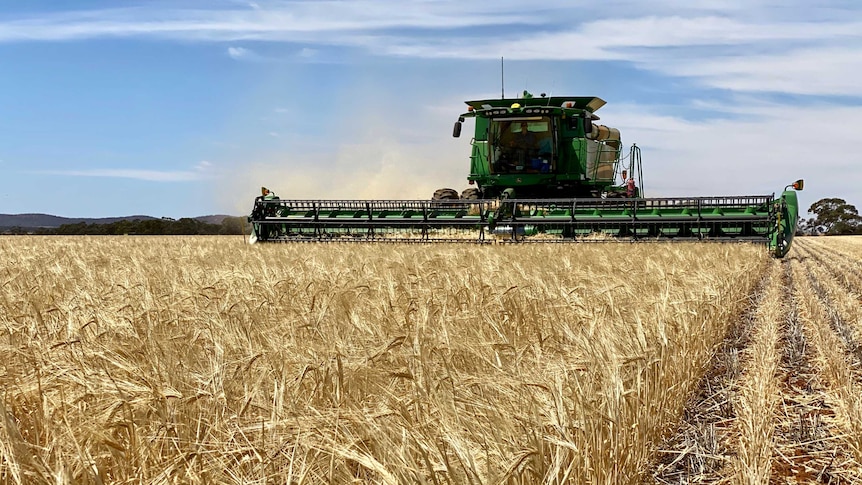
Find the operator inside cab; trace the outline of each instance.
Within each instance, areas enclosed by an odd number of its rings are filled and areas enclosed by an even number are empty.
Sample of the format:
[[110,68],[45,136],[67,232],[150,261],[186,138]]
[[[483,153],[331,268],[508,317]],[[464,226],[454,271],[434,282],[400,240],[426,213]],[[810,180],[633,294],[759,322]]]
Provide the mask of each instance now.
[[549,129],[550,120],[541,118],[534,120],[515,120],[494,122],[496,135],[493,139],[497,140],[494,149],[493,170],[497,173],[550,173],[552,169],[553,139]]

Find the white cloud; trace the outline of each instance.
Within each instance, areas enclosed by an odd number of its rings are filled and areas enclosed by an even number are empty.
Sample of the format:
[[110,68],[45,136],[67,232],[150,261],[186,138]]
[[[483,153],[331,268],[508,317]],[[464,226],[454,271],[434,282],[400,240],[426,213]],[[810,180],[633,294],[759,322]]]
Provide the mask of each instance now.
[[228,47],[226,51],[227,55],[232,58],[236,60],[241,60],[253,58],[255,55],[251,50],[241,47]]
[[292,41],[307,39],[323,40],[333,32],[366,31],[391,28],[454,28],[517,22],[524,16],[512,12],[482,11],[465,13],[461,8],[453,11],[449,2],[409,2],[396,5],[386,1],[369,0],[346,2],[280,2],[266,9],[163,9],[143,7],[90,10],[49,14],[36,17],[0,21],[0,42],[39,40],[62,40],[107,37],[139,37],[144,36],[174,39],[229,41],[254,39]]
[[[648,9],[639,1],[610,2],[609,9],[591,10],[589,6],[575,9],[569,2],[545,2],[542,8],[524,10],[522,2],[504,1],[485,6],[453,1],[419,2],[397,2],[378,0],[360,0],[348,2],[278,2],[266,9],[198,9],[188,8],[166,9],[147,7],[73,11],[0,21],[0,41],[57,40],[112,36],[133,37],[148,36],[165,38],[222,41],[249,39],[295,41],[305,38],[321,42],[329,38],[333,44],[353,43],[365,39],[360,33],[379,35],[391,29],[465,29],[484,26],[504,27],[483,37],[467,30],[468,35],[480,42],[462,44],[464,53],[481,52],[484,38],[520,41],[526,32],[537,32],[527,37],[540,39],[545,33],[557,31],[574,34],[573,39],[600,46],[642,46],[705,45],[749,42],[753,40],[792,39],[802,40],[835,36],[858,37],[860,20],[858,13],[834,18],[830,22],[812,21],[812,8],[800,9],[797,18],[768,20],[777,17],[773,9],[768,17],[757,15],[757,1],[747,2],[748,9],[734,9],[732,2],[698,8],[661,8],[662,2],[650,2]],[[566,52],[577,57],[581,44],[562,44],[547,53],[556,57]],[[607,18],[607,12],[625,9],[628,18]],[[441,44],[440,40],[424,39],[432,47]],[[570,16],[580,13],[580,23]],[[543,29],[532,29],[529,25],[542,25]],[[456,34],[456,45],[464,35]],[[829,2],[821,2],[824,10]]]
[[[856,127],[862,126],[862,107],[848,107],[824,104],[806,107],[762,104],[735,108],[740,112],[748,112],[747,116],[693,121],[657,111],[655,107],[632,105],[610,105],[601,112],[603,120],[620,129],[626,143],[636,142],[642,149],[647,196],[673,196],[767,194],[781,191],[784,186],[799,178],[809,179],[806,188],[799,196],[805,210],[813,201],[838,194],[850,201],[862,201],[862,189],[856,181],[862,180],[862,171],[857,157],[848,155],[847,146],[853,146],[858,138]],[[810,114],[817,113],[817,120]]]
[[[537,32],[534,37],[554,30],[574,33],[589,45],[619,46],[700,45],[774,39],[807,39],[828,36],[858,36],[859,14],[833,18],[830,23],[810,21],[815,15],[811,8],[800,9],[796,18],[780,19],[772,9],[769,16],[758,15],[758,6],[768,2],[747,1],[745,10],[738,7],[744,2],[715,2],[694,7],[682,8],[672,2],[651,2],[646,9],[641,1],[609,2],[608,7],[572,6],[570,2],[544,2],[541,8],[524,9],[521,1],[498,1],[492,6],[451,0],[430,2],[395,2],[383,0],[357,0],[349,2],[274,2],[264,10],[252,2],[252,8],[181,8],[169,9],[148,7],[71,11],[0,21],[0,41],[57,40],[114,36],[226,41],[249,39],[280,41],[298,41],[306,39],[323,43],[351,44],[370,40],[363,35],[382,35],[388,30],[407,32],[411,29],[467,29],[485,26],[502,28],[483,37],[519,41],[525,32]],[[463,43],[464,53],[479,52],[483,36],[466,30],[467,36],[480,42]],[[577,55],[581,44],[557,45],[555,50]],[[607,12],[627,11],[626,18],[608,18]],[[432,47],[441,43],[438,39],[424,39]],[[465,34],[454,33],[458,44]],[[830,2],[820,2],[824,11]]]
[[270,136],[276,138],[281,138],[281,134],[276,132],[272,132],[272,131],[267,134]]
[[668,61],[657,70],[669,75],[695,78],[709,86],[735,91],[761,92],[766,91],[798,94],[862,96],[862,86],[858,81],[862,73],[862,50],[843,47],[828,47],[819,49],[804,48],[781,53],[744,56],[717,56],[705,59]]
[[85,177],[121,178],[160,182],[179,182],[199,180],[203,178],[203,174],[198,171],[169,171],[134,169],[89,169],[87,170],[52,170],[32,172],[37,174],[64,176]]
[[853,20],[828,23],[801,22],[781,23],[748,22],[720,17],[685,18],[672,16],[587,22],[567,31],[543,32],[497,37],[490,36],[466,41],[456,36],[435,39],[383,38],[372,40],[373,48],[388,55],[434,58],[484,59],[504,56],[509,60],[600,61],[627,61],[641,69],[675,77],[692,78],[706,86],[736,91],[792,93],[797,94],[862,96],[862,84],[856,82],[862,74],[862,22]]
[[[491,5],[452,0],[401,2],[378,0],[291,2],[272,0],[263,7],[255,2],[236,1],[231,8],[222,2],[209,9],[180,5],[170,10],[154,6],[62,12],[33,17],[6,16],[0,23],[0,42],[49,41],[106,37],[134,37],[221,42],[276,41],[306,44],[298,53],[298,57],[316,57],[319,46],[357,47],[379,55],[429,58],[539,60],[590,60],[630,62],[641,69],[672,76],[692,78],[706,86],[741,91],[759,91],[862,96],[862,84],[854,82],[862,73],[862,11],[841,0],[824,0],[816,6],[796,0],[787,0],[778,4],[773,0],[712,0],[687,4],[666,0],[645,3],[632,0],[610,0],[600,7],[588,4],[577,6],[562,0],[545,1],[540,8],[524,9],[521,1],[501,0]],[[236,60],[266,60],[247,47],[229,46],[226,54]],[[626,18],[608,17],[608,12],[626,12]],[[445,29],[445,36],[432,32]]]
[[[508,35],[492,35],[474,38],[472,42],[465,42],[463,37],[453,36],[431,39],[414,39],[396,36],[382,37],[374,41],[374,47],[390,54],[426,57],[480,59],[505,57],[520,60],[638,60],[645,54],[656,54],[655,48],[738,46],[761,43],[771,46],[777,52],[784,52],[788,41],[798,41],[800,46],[815,41],[829,40],[840,44],[841,39],[862,40],[862,22],[844,22],[827,24],[803,22],[777,23],[753,22],[713,16],[684,18],[679,16],[661,17],[650,16],[642,18],[587,21],[563,30],[530,32],[518,30]],[[670,58],[680,55],[676,50]],[[743,54],[752,54],[748,49]]]
[[120,178],[159,182],[183,182],[207,179],[213,176],[214,163],[206,160],[202,160],[193,166],[191,170],[156,170],[115,168],[68,170],[47,170],[32,172],[37,174],[63,176],[109,178]]

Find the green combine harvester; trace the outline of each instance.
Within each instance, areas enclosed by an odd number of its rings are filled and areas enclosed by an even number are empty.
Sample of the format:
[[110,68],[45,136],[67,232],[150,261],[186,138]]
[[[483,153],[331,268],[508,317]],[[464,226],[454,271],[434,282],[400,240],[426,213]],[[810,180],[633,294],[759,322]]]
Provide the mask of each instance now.
[[606,103],[598,97],[534,97],[525,91],[520,99],[492,99],[467,102],[467,112],[460,115],[452,133],[459,138],[465,118],[475,118],[468,182],[472,186],[459,193],[450,188],[437,189],[430,200],[303,200],[281,199],[265,188],[255,202],[249,221],[253,225],[249,242],[364,241],[387,242],[573,242],[623,238],[642,241],[665,240],[753,241],[766,243],[772,255],[781,258],[788,252],[796,227],[798,207],[796,192],[804,187],[801,179],[786,187],[778,199],[774,195],[701,197],[643,198],[641,152],[635,144],[624,154],[619,130],[599,124],[595,112]]

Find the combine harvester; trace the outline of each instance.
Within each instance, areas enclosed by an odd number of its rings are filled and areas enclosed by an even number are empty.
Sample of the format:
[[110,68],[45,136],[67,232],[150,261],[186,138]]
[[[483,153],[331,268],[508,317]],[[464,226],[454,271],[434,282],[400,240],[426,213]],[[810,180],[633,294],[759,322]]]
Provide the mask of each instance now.
[[643,198],[641,154],[636,144],[624,155],[619,130],[598,124],[595,112],[606,103],[597,97],[533,97],[525,91],[521,99],[492,99],[467,102],[467,112],[459,116],[452,135],[459,138],[465,117],[476,119],[468,181],[471,186],[460,193],[450,188],[436,190],[431,200],[282,200],[265,188],[255,202],[249,221],[252,225],[251,242],[356,241],[399,242],[571,242],[613,237],[634,240],[669,240],[752,241],[765,243],[774,257],[783,257],[789,249],[796,229],[798,206],[795,190],[803,189],[802,179],[786,187],[778,199],[774,195],[655,198]]

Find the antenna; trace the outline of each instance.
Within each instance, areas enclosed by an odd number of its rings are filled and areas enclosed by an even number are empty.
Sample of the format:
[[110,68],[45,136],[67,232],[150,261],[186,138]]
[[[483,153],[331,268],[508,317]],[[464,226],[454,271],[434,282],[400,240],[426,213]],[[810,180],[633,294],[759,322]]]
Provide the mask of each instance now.
[[505,99],[504,88],[504,59],[501,55],[501,99]]
[[[554,79],[553,78],[551,88],[547,93],[547,101],[546,106],[550,106],[550,99],[552,95],[552,93],[556,91],[555,90],[556,80]],[[543,97],[545,97],[543,92]]]

